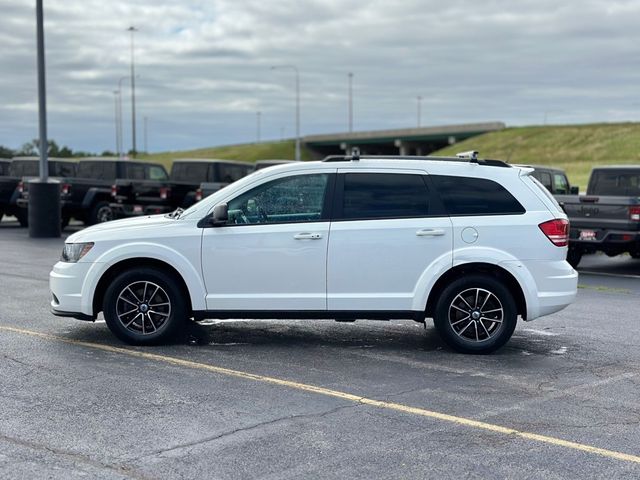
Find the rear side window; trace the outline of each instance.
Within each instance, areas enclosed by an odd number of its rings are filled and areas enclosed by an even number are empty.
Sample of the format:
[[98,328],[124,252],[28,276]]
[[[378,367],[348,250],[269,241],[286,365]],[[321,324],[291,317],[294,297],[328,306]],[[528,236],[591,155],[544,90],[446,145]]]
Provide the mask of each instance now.
[[359,219],[423,217],[429,215],[429,207],[430,201],[428,189],[422,175],[416,174],[359,173],[358,173],[348,173],[343,175],[344,181],[342,212],[341,218],[355,220]]
[[36,160],[14,160],[10,167],[10,176],[18,177],[31,176],[39,176],[39,162]]
[[171,180],[179,182],[187,182],[200,183],[208,181],[208,172],[209,164],[202,162],[177,162],[173,164],[171,171]]
[[551,192],[552,190],[552,184],[551,175],[547,172],[534,172],[534,175],[547,190]]
[[78,166],[77,173],[77,177],[99,180],[114,180],[116,177],[116,163],[105,161],[81,161]]
[[9,169],[10,163],[8,162],[0,162],[0,176],[5,176],[9,175]]
[[241,165],[228,163],[219,163],[216,165],[217,169],[217,177],[214,181],[225,183],[230,183],[234,182],[247,175],[250,170],[250,166]]
[[491,180],[478,178],[466,177],[432,175],[431,178],[447,211],[453,216],[523,214],[525,209],[512,194],[499,184]]
[[145,165],[141,164],[128,164],[126,170],[127,179],[136,180],[143,180],[146,178],[145,173]]

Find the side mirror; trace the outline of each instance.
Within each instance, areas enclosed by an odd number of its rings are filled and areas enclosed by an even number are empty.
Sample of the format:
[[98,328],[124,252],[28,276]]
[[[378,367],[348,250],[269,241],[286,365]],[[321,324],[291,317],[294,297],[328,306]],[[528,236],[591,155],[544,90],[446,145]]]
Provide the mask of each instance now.
[[573,195],[579,195],[579,187],[575,186],[571,186],[573,187],[570,187],[570,194]]
[[219,226],[226,225],[228,221],[228,206],[226,203],[222,203],[215,206],[211,217],[211,225],[215,227],[215,226]]

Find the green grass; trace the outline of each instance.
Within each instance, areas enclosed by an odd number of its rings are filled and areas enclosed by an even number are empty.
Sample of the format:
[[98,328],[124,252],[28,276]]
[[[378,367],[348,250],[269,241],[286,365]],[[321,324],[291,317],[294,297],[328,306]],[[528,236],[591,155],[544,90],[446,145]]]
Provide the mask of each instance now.
[[548,165],[565,169],[572,185],[578,185],[584,192],[592,168],[600,165],[640,163],[640,123],[622,123],[620,124],[601,124],[558,126],[540,126],[509,128],[469,139],[434,153],[434,155],[451,155],[461,151],[478,150],[481,157],[505,160],[512,163]]
[[[185,158],[207,158],[237,160],[252,162],[263,159],[294,159],[295,155],[295,142],[292,140],[287,141],[237,145],[206,148],[182,151],[164,152],[155,154],[141,155],[138,157],[141,159],[159,162],[169,169],[174,159]],[[303,160],[308,160],[312,158],[311,153],[302,146],[301,155]]]

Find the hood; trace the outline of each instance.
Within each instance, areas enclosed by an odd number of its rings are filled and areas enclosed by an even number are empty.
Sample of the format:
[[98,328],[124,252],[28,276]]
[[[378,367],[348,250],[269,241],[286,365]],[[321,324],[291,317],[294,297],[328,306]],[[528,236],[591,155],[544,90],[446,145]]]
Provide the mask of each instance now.
[[74,243],[95,241],[105,237],[110,237],[117,232],[118,236],[126,236],[128,231],[133,231],[138,232],[142,229],[146,229],[175,224],[178,220],[165,217],[163,213],[159,215],[144,216],[111,221],[91,226],[71,235],[66,239],[66,243]]

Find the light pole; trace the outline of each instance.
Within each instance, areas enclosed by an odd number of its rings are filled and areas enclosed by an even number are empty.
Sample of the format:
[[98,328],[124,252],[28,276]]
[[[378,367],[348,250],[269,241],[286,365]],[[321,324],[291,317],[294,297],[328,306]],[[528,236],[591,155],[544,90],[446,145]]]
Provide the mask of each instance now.
[[130,43],[131,51],[131,100],[132,104],[131,108],[132,114],[132,155],[135,159],[136,153],[136,129],[135,106],[135,73],[134,50],[134,34],[137,30],[133,25],[127,29],[131,34],[131,39]]
[[36,0],[36,27],[37,61],[38,106],[39,116],[39,168],[40,178],[29,182],[28,219],[30,237],[60,237],[61,227],[60,184],[56,181],[49,181],[48,160],[48,150],[46,104],[45,45],[44,34],[44,21],[43,0]]
[[260,143],[261,137],[261,111],[257,111],[256,114],[256,143]]
[[351,132],[353,131],[353,91],[352,89],[353,73],[349,71],[348,76],[348,131]]
[[418,96],[416,97],[417,101],[417,127],[420,128],[421,126],[421,122],[422,110],[421,105],[423,97],[422,96]]
[[300,142],[300,93],[299,76],[299,72],[298,68],[294,65],[281,65],[279,66],[272,66],[270,70],[283,69],[292,69],[295,73],[296,101],[295,118],[296,132],[295,155],[295,161],[301,161]]
[[120,93],[118,89],[113,91],[114,96],[115,110],[115,127],[116,149],[116,154],[120,159],[120,137],[119,114],[119,95]]
[[144,115],[144,152],[148,154],[148,117]]

